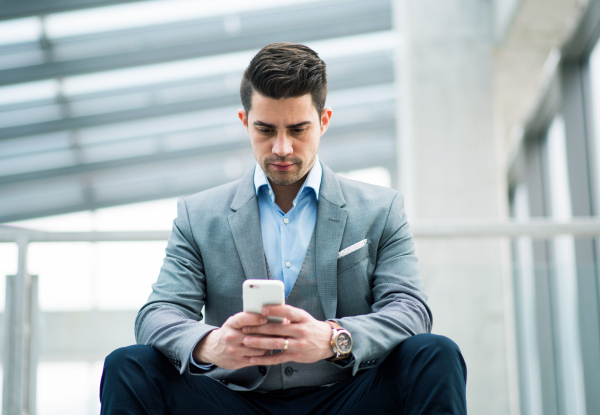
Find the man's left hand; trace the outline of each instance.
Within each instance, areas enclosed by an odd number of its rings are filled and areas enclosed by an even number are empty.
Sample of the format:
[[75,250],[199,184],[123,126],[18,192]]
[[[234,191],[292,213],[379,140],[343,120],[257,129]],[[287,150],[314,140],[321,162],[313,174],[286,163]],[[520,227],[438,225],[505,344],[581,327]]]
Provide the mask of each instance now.
[[[284,317],[284,323],[270,323],[260,326],[243,327],[242,332],[246,334],[260,334],[268,337],[246,336],[243,340],[245,347],[269,350],[282,350],[281,352],[271,355],[250,357],[251,363],[257,365],[274,365],[292,361],[302,363],[311,363],[334,356],[330,345],[332,330],[331,326],[325,322],[314,319],[309,313],[301,309],[288,305],[278,305],[276,306],[265,306],[262,310],[263,315],[273,317]],[[283,350],[287,339],[287,350]]]

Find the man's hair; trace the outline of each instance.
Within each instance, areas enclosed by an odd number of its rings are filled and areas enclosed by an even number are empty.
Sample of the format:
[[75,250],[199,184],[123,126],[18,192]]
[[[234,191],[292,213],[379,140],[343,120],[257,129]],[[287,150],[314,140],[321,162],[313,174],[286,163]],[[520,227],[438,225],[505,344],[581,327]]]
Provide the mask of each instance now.
[[265,97],[276,99],[299,97],[311,93],[312,101],[320,117],[325,104],[327,92],[326,65],[313,50],[303,45],[285,42],[287,43],[271,43],[260,50],[254,57],[245,71],[242,80],[240,90],[241,101],[246,112],[250,112],[253,91],[257,92]]

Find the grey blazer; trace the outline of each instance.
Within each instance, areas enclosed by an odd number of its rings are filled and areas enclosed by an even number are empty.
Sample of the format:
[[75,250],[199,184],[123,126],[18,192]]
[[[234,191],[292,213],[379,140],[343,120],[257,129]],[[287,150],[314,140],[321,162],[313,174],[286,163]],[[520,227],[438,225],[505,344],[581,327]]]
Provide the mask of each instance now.
[[[419,275],[412,236],[403,207],[403,196],[394,190],[353,181],[335,175],[323,164],[323,173],[317,210],[316,231],[316,277],[318,294],[326,319],[334,320],[351,333],[354,341],[352,373],[373,367],[406,338],[419,333],[430,332],[432,317]],[[191,352],[200,339],[212,330],[221,326],[229,316],[242,311],[242,283],[247,278],[267,278],[267,274],[252,169],[240,180],[178,200],[178,212],[166,250],[166,256],[157,281],[147,302],[139,311],[135,325],[136,340],[140,344],[152,345],[162,352],[181,372],[201,373],[189,360]],[[254,367],[234,371],[217,368],[207,374],[234,389],[245,390],[258,388],[265,377]],[[338,252],[364,239],[368,241],[365,246],[338,259]],[[205,323],[198,323],[202,318],[201,310],[205,305]]]

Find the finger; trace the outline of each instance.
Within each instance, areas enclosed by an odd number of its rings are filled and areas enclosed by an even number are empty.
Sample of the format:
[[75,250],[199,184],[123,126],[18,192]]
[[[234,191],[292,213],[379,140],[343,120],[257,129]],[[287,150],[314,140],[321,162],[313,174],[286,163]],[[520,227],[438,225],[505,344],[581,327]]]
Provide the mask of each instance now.
[[268,350],[278,350],[289,349],[290,345],[290,339],[279,338],[261,337],[249,336],[244,338],[243,342],[244,346],[251,348],[261,349]]
[[250,335],[258,335],[274,337],[284,337],[297,339],[301,339],[311,337],[313,333],[310,329],[309,325],[305,323],[296,323],[284,325],[275,323],[271,323],[260,326],[247,326],[242,329],[242,333]]
[[230,359],[235,360],[241,357],[263,356],[264,355],[271,352],[272,349],[266,350],[261,348],[247,347],[241,341],[240,344],[235,346],[231,346],[227,347],[226,352],[227,358]]
[[[239,369],[247,367],[254,366],[262,365],[264,364],[262,363],[256,363],[254,362],[258,359],[262,361],[262,359],[266,356],[262,356],[256,357],[257,356],[254,356],[250,357],[242,357],[236,361],[236,368]],[[273,365],[278,363],[267,363],[263,365]]]
[[296,337],[297,331],[295,324],[270,323],[260,326],[246,326],[241,329],[244,334],[257,334],[269,336],[282,337]]
[[253,365],[263,365],[267,366],[280,364],[285,363],[291,361],[300,361],[299,357],[295,354],[291,353],[286,352],[282,352],[271,355],[260,356],[260,357],[255,356],[250,358],[250,363]]
[[265,349],[257,348],[245,347],[240,351],[240,355],[245,357],[262,356],[263,356],[270,353],[272,349]]
[[262,315],[267,316],[271,316],[282,317],[287,318],[291,322],[301,322],[307,319],[310,315],[305,311],[301,309],[288,305],[274,305],[272,306],[264,306],[262,309]]
[[245,326],[257,326],[268,323],[267,317],[255,313],[241,312],[232,316],[227,320],[225,324],[227,324],[233,328],[240,329]]

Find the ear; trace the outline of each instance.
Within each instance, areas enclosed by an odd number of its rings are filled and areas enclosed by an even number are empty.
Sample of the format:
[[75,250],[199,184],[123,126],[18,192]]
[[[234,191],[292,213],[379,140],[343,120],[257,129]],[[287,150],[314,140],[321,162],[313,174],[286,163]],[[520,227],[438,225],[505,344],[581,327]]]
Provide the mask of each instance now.
[[328,128],[332,114],[332,109],[329,107],[327,107],[322,110],[321,117],[321,135],[323,135]]
[[242,109],[239,109],[238,112],[238,116],[242,123],[247,133],[249,132],[248,129],[248,120],[246,111]]

